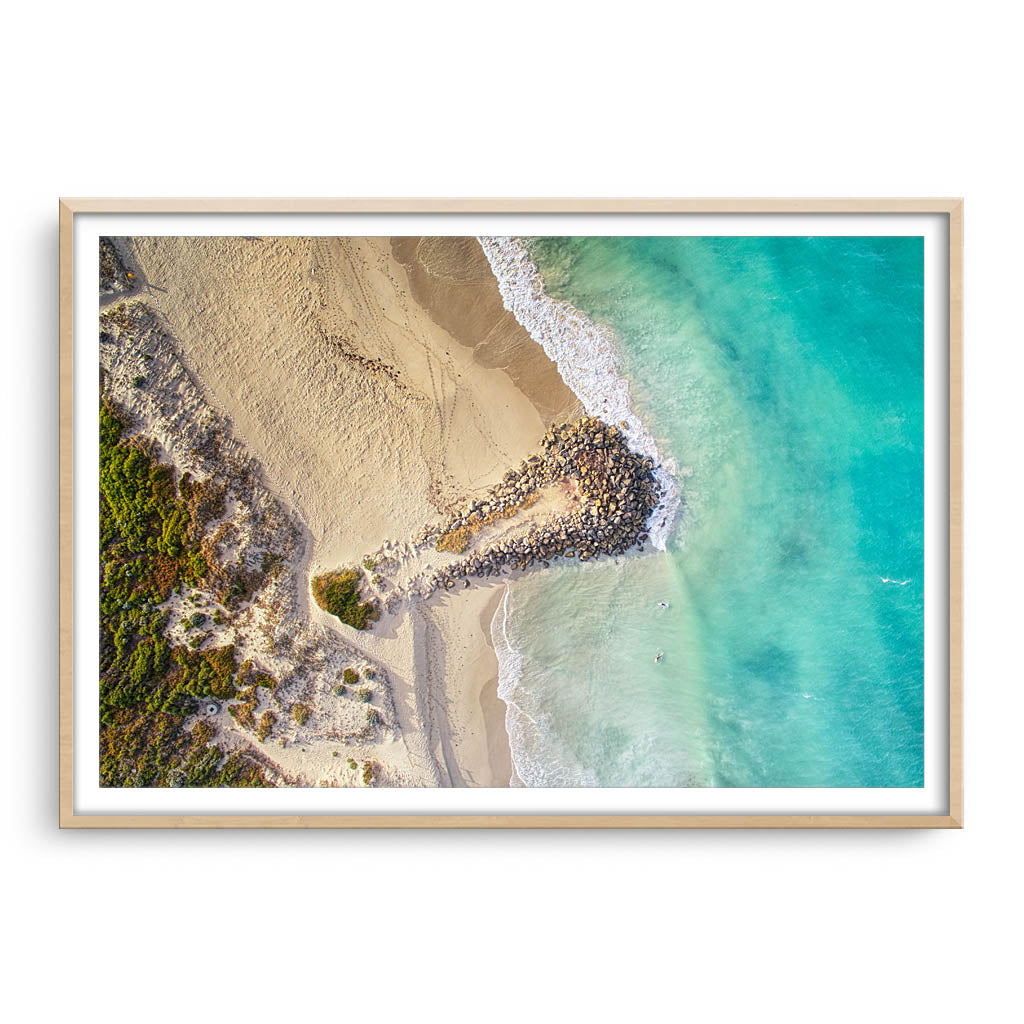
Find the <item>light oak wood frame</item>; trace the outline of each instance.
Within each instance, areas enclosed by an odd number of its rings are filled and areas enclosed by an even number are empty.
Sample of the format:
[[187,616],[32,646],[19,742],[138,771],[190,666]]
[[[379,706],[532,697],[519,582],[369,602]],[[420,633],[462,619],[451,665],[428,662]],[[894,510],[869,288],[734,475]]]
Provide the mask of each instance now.
[[[59,457],[60,504],[59,509],[60,578],[59,595],[59,823],[62,828],[527,828],[710,828],[733,829],[796,828],[963,828],[962,531],[962,457],[963,201],[959,198],[752,198],[712,199],[446,198],[258,199],[224,198],[64,198],[59,203],[60,262]],[[591,814],[513,815],[105,815],[74,813],[73,783],[73,236],[75,215],[87,213],[479,213],[938,214],[948,216],[949,517],[948,760],[949,805],[947,814],[897,815],[595,815]]]

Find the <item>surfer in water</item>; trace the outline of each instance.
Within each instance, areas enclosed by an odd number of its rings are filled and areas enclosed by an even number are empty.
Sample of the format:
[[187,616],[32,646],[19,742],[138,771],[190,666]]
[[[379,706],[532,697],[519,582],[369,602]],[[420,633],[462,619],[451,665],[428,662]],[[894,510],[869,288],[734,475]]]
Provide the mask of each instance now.
[[668,603],[664,601],[659,601],[658,603],[658,607],[665,609],[669,607]]
[[660,663],[664,656],[663,652],[659,651],[655,658],[655,663]]

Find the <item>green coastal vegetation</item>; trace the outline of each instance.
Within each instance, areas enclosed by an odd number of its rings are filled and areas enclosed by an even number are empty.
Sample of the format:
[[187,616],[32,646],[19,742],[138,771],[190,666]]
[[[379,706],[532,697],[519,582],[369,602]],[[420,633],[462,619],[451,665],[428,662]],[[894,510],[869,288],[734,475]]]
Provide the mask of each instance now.
[[357,569],[347,569],[325,573],[312,578],[311,584],[313,595],[319,607],[338,618],[342,622],[358,630],[364,630],[380,617],[376,602],[372,599],[361,601],[361,575]]
[[239,669],[235,682],[237,689],[237,703],[230,704],[228,711],[243,728],[257,733],[261,742],[266,738],[276,719],[271,711],[265,712],[257,725],[255,712],[260,700],[259,687],[272,691],[276,688],[276,680],[268,674],[255,671],[251,659],[244,662]]
[[272,711],[268,710],[261,715],[257,729],[257,735],[260,742],[264,742],[270,734],[273,727],[276,722],[276,716]]
[[[169,615],[158,607],[175,594],[202,585],[213,571],[199,545],[207,520],[222,511],[223,498],[210,509],[209,485],[183,479],[181,489],[176,485],[172,468],[157,461],[152,445],[140,437],[124,438],[128,422],[109,400],[100,400],[100,781],[103,786],[265,786],[269,784],[259,763],[239,751],[228,756],[211,742],[215,728],[204,720],[185,733],[183,723],[205,700],[230,701],[239,697],[239,685],[243,687],[242,702],[232,713],[241,724],[251,724],[256,686],[267,684],[245,672],[241,679],[233,645],[206,650],[175,644],[167,634]],[[193,629],[206,622],[195,613],[187,623]]]

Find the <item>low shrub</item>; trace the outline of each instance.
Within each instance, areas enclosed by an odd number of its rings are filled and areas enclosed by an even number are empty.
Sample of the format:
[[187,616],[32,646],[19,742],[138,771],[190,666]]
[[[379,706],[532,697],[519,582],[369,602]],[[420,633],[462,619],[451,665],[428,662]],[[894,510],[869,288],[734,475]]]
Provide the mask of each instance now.
[[363,686],[357,692],[357,698],[359,702],[368,703],[372,700],[372,690],[368,687]]
[[215,733],[214,727],[208,722],[202,720],[196,723],[189,734],[193,744],[197,746],[201,745],[204,746],[212,739]]
[[266,787],[271,785],[265,777],[260,765],[237,751],[230,754],[224,763],[216,780],[213,784],[220,787]]
[[228,709],[229,713],[243,728],[250,729],[255,728],[255,722],[253,714],[253,705],[247,702],[239,704],[231,704]]
[[302,726],[308,721],[312,714],[312,710],[308,705],[301,703],[292,704],[291,713],[293,718],[298,725]]
[[267,689],[269,691],[273,691],[277,685],[276,679],[272,676],[265,672],[261,672],[255,674],[252,678],[253,685]]
[[349,667],[344,670],[343,675],[343,680],[346,685],[353,686],[359,679],[359,673],[353,668]]
[[237,694],[231,678],[235,675],[237,664],[234,646],[228,645],[208,652],[206,656],[206,663],[212,674],[209,684],[209,690],[213,696],[223,700],[229,700],[235,698]]
[[360,575],[356,568],[322,574],[312,578],[311,584],[313,595],[318,605],[347,625],[359,630],[367,629],[371,622],[379,619],[379,611],[376,604],[372,599],[364,602],[360,600]]
[[276,723],[276,716],[272,711],[268,710],[263,713],[260,718],[257,729],[257,735],[260,742],[262,742],[269,736],[274,724]]
[[[244,729],[256,730],[256,725],[254,714],[259,700],[256,686],[252,685],[238,691],[238,696],[240,703],[229,705],[229,712]],[[241,682],[242,675],[241,670],[238,675]]]
[[270,551],[265,551],[262,556],[261,563],[261,570],[264,575],[268,574],[278,566],[282,564],[283,560],[282,556],[278,553]]

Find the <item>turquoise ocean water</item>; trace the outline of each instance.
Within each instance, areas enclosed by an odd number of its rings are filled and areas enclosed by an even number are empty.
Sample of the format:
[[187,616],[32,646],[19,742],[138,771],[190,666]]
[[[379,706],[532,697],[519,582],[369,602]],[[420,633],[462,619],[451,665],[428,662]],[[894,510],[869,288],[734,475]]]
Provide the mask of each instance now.
[[500,691],[509,704],[508,722],[517,771],[527,785],[680,786],[922,786],[923,780],[923,246],[921,238],[647,238],[533,238],[527,245],[550,297],[563,300],[613,331],[630,403],[666,460],[674,460],[683,500],[666,551],[581,566],[567,563],[520,580],[510,590],[493,629],[502,646]]

